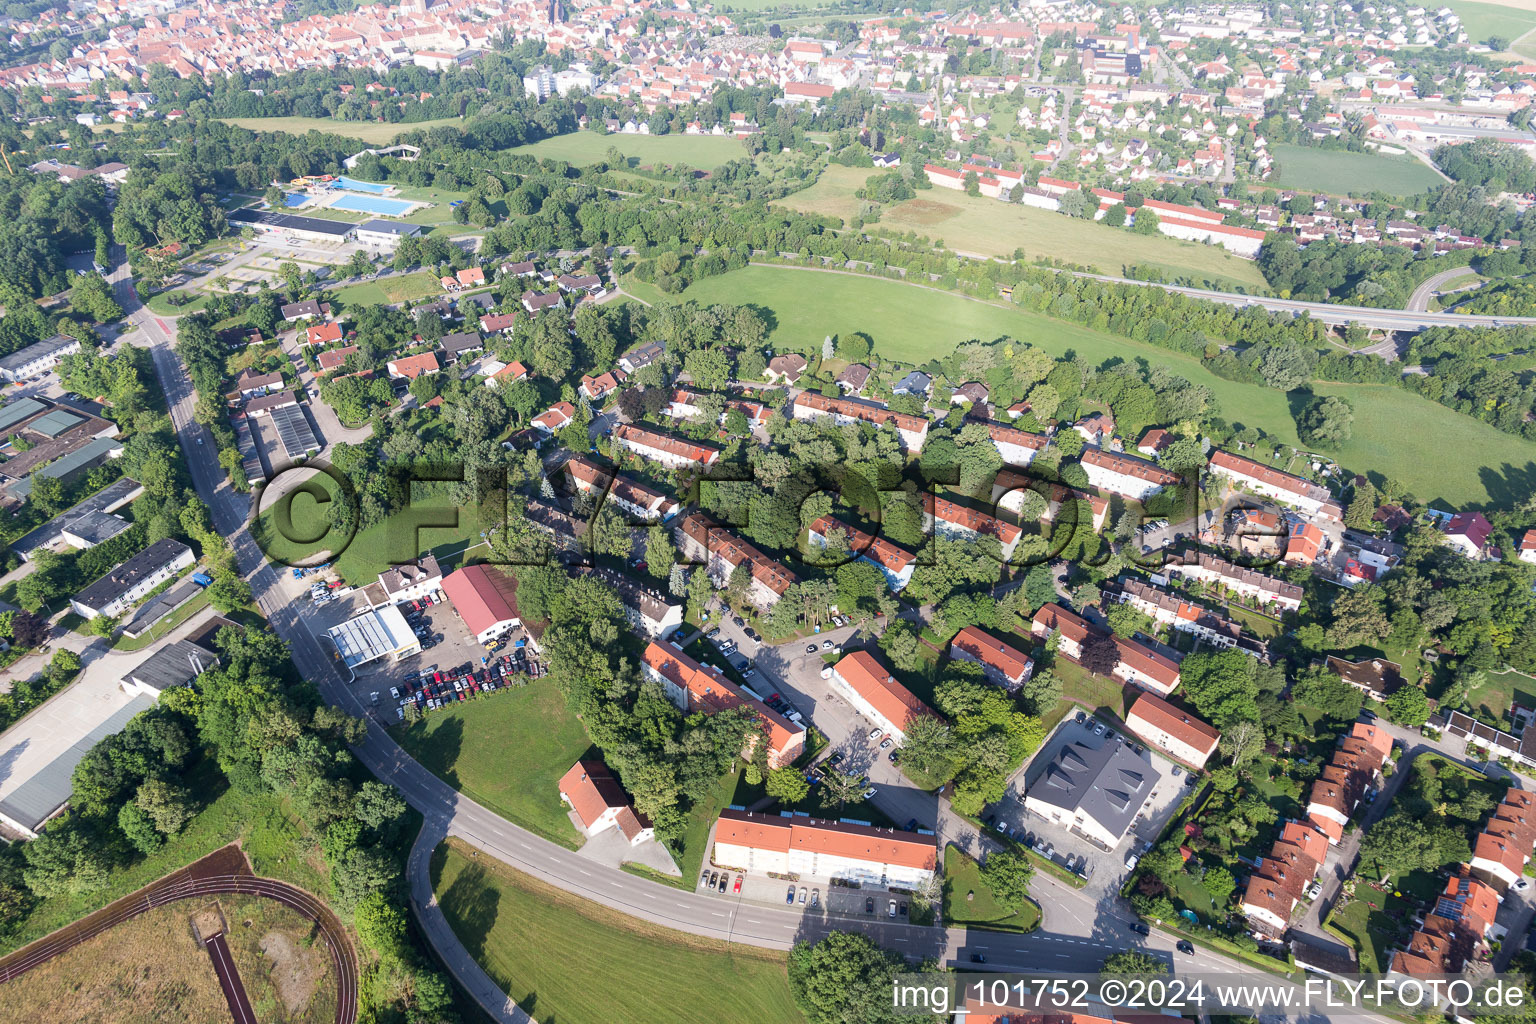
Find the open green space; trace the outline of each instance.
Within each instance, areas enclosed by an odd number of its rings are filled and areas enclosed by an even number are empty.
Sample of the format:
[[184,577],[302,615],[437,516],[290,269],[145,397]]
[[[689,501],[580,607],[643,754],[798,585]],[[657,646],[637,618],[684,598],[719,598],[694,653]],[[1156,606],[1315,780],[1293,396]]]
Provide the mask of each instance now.
[[643,165],[663,163],[673,165],[685,164],[695,169],[710,170],[730,161],[748,156],[741,141],[731,136],[694,135],[678,134],[659,136],[632,134],[599,134],[588,130],[550,138],[515,148],[513,152],[526,153],[540,159],[562,160],[579,167],[605,161],[610,146]]
[[1525,3],[1485,3],[1466,0],[1449,0],[1444,6],[1449,7],[1460,19],[1469,39],[1475,43],[1486,43],[1490,37],[1500,37],[1506,41],[1506,46],[1536,26],[1536,13]]
[[571,823],[558,791],[558,781],[591,747],[582,724],[569,713],[555,683],[547,677],[425,715],[421,721],[391,730],[402,747],[415,759],[459,791],[520,826],[575,850],[582,839]]
[[[1271,388],[1226,380],[1211,373],[1196,358],[1017,308],[916,285],[853,274],[760,264],[695,282],[681,297],[705,303],[751,304],[772,315],[768,343],[781,350],[818,351],[825,335],[859,331],[868,332],[882,358],[921,364],[967,340],[1019,339],[1059,357],[1070,351],[1094,364],[1113,359],[1156,363],[1210,389],[1226,420],[1260,428],[1287,444],[1299,444],[1288,396]],[[1454,507],[1480,503],[1511,504],[1525,496],[1524,474],[1536,472],[1536,445],[1400,389],[1386,385],[1319,384],[1317,394],[1346,396],[1356,407],[1352,439],[1334,453],[1341,464],[1355,471],[1399,479],[1422,501]],[[1447,451],[1477,451],[1477,459],[1445,459]]]
[[721,778],[707,796],[689,809],[682,837],[674,844],[666,844],[681,873],[680,877],[660,874],[639,865],[627,865],[635,873],[673,887],[692,890],[697,884],[697,879],[707,855],[710,831],[723,809],[739,800],[735,797],[741,774],[735,769]]
[[1125,687],[1120,681],[1112,677],[1095,676],[1077,664],[1064,657],[1057,656],[1052,664],[1052,670],[1063,682],[1063,701],[1082,707],[1091,713],[1106,708],[1124,722],[1126,715]]
[[416,485],[410,509],[397,511],[385,521],[350,536],[330,529],[327,513],[330,501],[337,499],[332,478],[318,473],[283,495],[269,499],[263,491],[252,533],[269,559],[292,565],[313,565],[329,552],[337,573],[348,583],[359,586],[373,582],[386,568],[431,552],[446,566],[455,565],[465,551],[482,543],[474,510],[454,505],[448,485]]
[[1475,715],[1490,722],[1509,724],[1507,714],[1512,703],[1519,703],[1527,707],[1536,706],[1536,678],[1511,669],[1501,672],[1488,674],[1482,684],[1472,689],[1469,694],[1469,703]]
[[1360,194],[1380,192],[1403,196],[1421,193],[1444,182],[1432,169],[1414,158],[1323,149],[1282,143],[1275,145],[1271,151],[1278,164],[1279,173],[1270,183],[1276,187],[1340,194]]
[[451,840],[435,850],[431,864],[433,885],[440,905],[460,941],[494,981],[536,1020],[573,1024],[791,1024],[803,1021],[788,984],[785,954],[672,931],[628,916],[544,884]]
[[220,118],[224,123],[258,132],[283,132],[299,136],[314,131],[359,140],[371,146],[377,146],[389,142],[402,133],[429,130],[434,127],[463,124],[461,118],[448,118],[407,123],[359,122],[328,118],[287,116],[273,117]]
[[858,215],[864,203],[853,194],[863,186],[872,174],[884,173],[868,167],[850,167],[832,163],[824,168],[816,182],[808,188],[784,197],[775,204],[798,212],[840,218],[846,221]]
[[336,296],[350,307],[398,303],[439,297],[444,293],[441,285],[432,274],[423,271],[404,275],[385,277],[344,286],[336,290]]
[[1268,290],[1255,262],[1242,259],[1217,246],[1208,246],[1161,235],[1145,236],[1097,222],[1067,217],[1054,212],[945,189],[932,189],[885,211],[879,225],[899,231],[913,231],[961,252],[1008,258],[1019,248],[1027,259],[1051,258],[1117,275],[1129,264],[1157,267],[1171,279],[1184,279],[1255,292]]
[[979,862],[952,846],[946,846],[944,853],[944,903],[946,924],[979,926],[998,931],[1027,932],[1039,927],[1041,916],[1040,908],[1031,901],[1021,911],[1013,912],[997,903],[991,886],[983,879]]
[[144,649],[158,641],[186,620],[207,606],[209,602],[207,592],[203,590],[165,617],[147,632],[136,638],[132,638],[120,633],[112,644],[113,649],[120,652],[132,652]]

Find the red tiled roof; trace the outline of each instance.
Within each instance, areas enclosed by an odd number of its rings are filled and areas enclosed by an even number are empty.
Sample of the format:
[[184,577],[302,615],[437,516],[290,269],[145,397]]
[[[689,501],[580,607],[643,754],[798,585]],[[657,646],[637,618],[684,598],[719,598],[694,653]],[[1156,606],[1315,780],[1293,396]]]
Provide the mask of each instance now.
[[1153,694],[1143,693],[1131,708],[1126,720],[1127,728],[1139,735],[1138,724],[1163,733],[1209,756],[1217,747],[1220,735],[1218,730],[1196,717]]
[[519,618],[516,603],[517,580],[511,575],[484,565],[473,565],[455,571],[443,580],[442,589],[471,633],[478,634],[505,620]]
[[1032,661],[1028,656],[973,626],[967,626],[954,637],[951,646],[967,653],[983,664],[994,668],[1011,681],[1021,680],[1031,667]]
[[412,379],[416,378],[424,373],[435,372],[439,369],[438,357],[435,352],[428,352],[400,358],[389,361],[389,367],[394,374]]
[[797,849],[860,861],[895,865],[932,871],[937,865],[937,846],[933,837],[914,833],[811,818],[782,818],[759,813],[726,809],[721,812],[715,831],[716,842],[784,853]]
[[341,326],[333,321],[322,325],[306,327],[306,342],[310,345],[320,345],[340,340],[342,336]]
[[621,785],[602,761],[592,758],[578,760],[559,781],[558,788],[582,822],[588,829],[610,808],[628,807],[630,802]]
[[847,537],[850,551],[855,555],[861,555],[893,572],[899,573],[914,562],[916,556],[881,538],[872,536],[830,516],[822,516],[812,523],[810,529],[826,538],[832,530],[842,530]]
[[867,651],[860,650],[846,655],[835,664],[834,670],[849,686],[898,729],[905,731],[918,716],[935,715],[933,711],[899,682]]

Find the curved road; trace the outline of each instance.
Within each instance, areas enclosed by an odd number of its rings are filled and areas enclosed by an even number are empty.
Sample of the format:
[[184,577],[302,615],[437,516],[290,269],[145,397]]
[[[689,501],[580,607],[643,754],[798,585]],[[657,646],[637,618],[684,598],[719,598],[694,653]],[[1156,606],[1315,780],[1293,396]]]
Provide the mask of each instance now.
[[[883,918],[813,913],[673,888],[577,857],[568,850],[524,830],[451,788],[405,753],[383,729],[371,728],[353,753],[377,778],[398,788],[406,800],[424,815],[423,836],[408,862],[413,903],[445,966],[496,1020],[519,1024],[527,1020],[485,976],[437,912],[427,871],[431,848],[440,836],[453,835],[516,868],[563,889],[650,922],[693,934],[778,949],[837,930],[861,932],[908,957],[965,962],[971,952],[984,952],[989,965],[1000,970],[1096,971],[1106,953],[1131,946],[1157,952],[1181,970],[1229,974],[1252,969],[1236,960],[1200,949],[1191,956],[1173,954],[1177,936],[1155,931],[1145,940],[1128,930],[1133,917],[1112,891],[1095,897],[1037,872],[1034,891],[1045,913],[1042,928],[1026,935],[911,925]],[[246,527],[251,502],[230,488],[211,446],[194,443],[203,430],[190,419],[195,398],[184,367],[173,350],[173,325],[142,308],[123,267],[112,274],[119,300],[149,345],[196,488],[210,509],[216,528],[230,540],[257,603],[278,634],[288,642],[296,665],[329,702],[363,718],[369,711],[347,685],[326,651],[297,614],[303,586],[293,589],[265,559]]]

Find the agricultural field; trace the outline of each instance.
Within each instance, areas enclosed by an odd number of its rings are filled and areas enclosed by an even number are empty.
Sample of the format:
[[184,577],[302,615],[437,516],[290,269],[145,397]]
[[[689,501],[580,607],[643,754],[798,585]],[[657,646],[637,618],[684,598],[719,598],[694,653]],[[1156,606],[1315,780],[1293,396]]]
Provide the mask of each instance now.
[[370,146],[379,146],[390,142],[403,132],[426,131],[438,126],[456,126],[463,123],[458,117],[408,123],[358,122],[335,119],[291,116],[278,117],[221,118],[224,123],[258,132],[283,132],[299,136],[314,131],[359,140]]
[[834,164],[826,167],[813,185],[806,189],[786,196],[775,204],[798,212],[850,220],[859,214],[864,201],[855,197],[854,192],[862,187],[871,175],[882,172],[870,168],[845,166]]
[[560,777],[591,748],[583,726],[569,713],[555,683],[548,677],[432,713],[414,724],[396,727],[391,731],[403,748],[416,760],[464,794],[524,828],[575,850],[582,840],[570,822],[557,788]]
[[895,205],[884,213],[879,225],[889,230],[916,232],[958,252],[1008,258],[1019,248],[1026,259],[1053,258],[1108,274],[1120,274],[1125,266],[1133,264],[1158,268],[1170,279],[1186,279],[1220,288],[1262,292],[1268,289],[1256,264],[1217,248],[1160,235],[1146,236],[1092,221],[1069,218],[1054,212],[938,188],[920,192],[918,197]]
[[541,159],[561,160],[579,166],[605,161],[608,148],[613,147],[643,165],[663,163],[672,165],[683,164],[702,170],[711,170],[727,162],[747,156],[743,143],[732,137],[677,135],[654,136],[646,135],[605,134],[583,131],[550,138],[516,148],[512,152],[526,153]]
[[[1070,350],[1096,365],[1110,358],[1149,360],[1210,388],[1226,419],[1256,426],[1289,444],[1299,444],[1287,396],[1273,389],[1225,380],[1208,372],[1196,358],[1005,305],[904,283],[850,274],[760,265],[695,282],[681,297],[703,303],[750,303],[771,313],[770,345],[807,352],[818,351],[824,335],[858,331],[868,332],[883,358],[920,364],[966,340],[1020,339],[1058,356]],[[1526,473],[1536,473],[1536,446],[1400,389],[1382,385],[1325,384],[1315,387],[1317,394],[1346,396],[1355,406],[1353,437],[1336,455],[1346,467],[1402,480],[1420,500],[1450,505],[1512,502]],[[1478,451],[1478,460],[1444,460],[1444,451]],[[1415,431],[1402,430],[1404,423],[1416,424]]]
[[1321,149],[1287,144],[1278,144],[1271,149],[1280,169],[1278,175],[1268,183],[1274,187],[1306,190],[1340,194],[1363,194],[1375,191],[1401,196],[1417,194],[1444,183],[1444,179],[1432,169],[1414,158]]
[[803,1021],[790,992],[784,953],[680,933],[636,919],[554,888],[481,854],[471,859],[468,848],[451,839],[435,851],[430,868],[437,899],[455,933],[492,979],[535,1019],[574,1024],[796,1024]]

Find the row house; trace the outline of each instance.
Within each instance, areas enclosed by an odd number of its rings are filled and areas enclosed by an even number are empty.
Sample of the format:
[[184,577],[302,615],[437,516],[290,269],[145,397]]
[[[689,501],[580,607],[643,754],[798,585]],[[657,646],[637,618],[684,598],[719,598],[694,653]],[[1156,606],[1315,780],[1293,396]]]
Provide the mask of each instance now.
[[742,752],[743,759],[750,759],[758,740],[767,741],[767,762],[773,769],[793,762],[804,749],[805,727],[786,719],[729,681],[719,669],[701,664],[682,652],[675,644],[650,641],[642,655],[641,668],[644,678],[660,685],[670,700],[685,713],[701,712],[708,715],[743,706],[755,714],[761,726],[761,732],[748,737]]
[[[663,414],[678,419],[692,419],[700,414],[702,410],[699,404],[705,393],[682,387],[674,389],[669,403]],[[722,424],[731,411],[738,411],[744,416],[750,428],[754,429],[765,425],[772,411],[762,403],[741,399],[726,399],[718,420]]]
[[1486,958],[1490,948],[1487,940],[1494,931],[1497,909],[1502,897],[1493,887],[1475,877],[1470,867],[1464,864],[1448,878],[1431,912],[1427,913],[1405,948],[1394,953],[1387,973],[1415,977],[1461,974],[1475,961]]
[[929,423],[926,419],[893,411],[878,403],[854,398],[831,398],[812,391],[801,391],[791,405],[791,416],[796,419],[813,420],[830,417],[837,424],[869,423],[877,427],[889,425],[897,431],[906,449],[914,454],[919,453],[926,439]]
[[1022,517],[1026,491],[1036,491],[1046,499],[1046,507],[1040,518],[1041,522],[1049,524],[1059,520],[1063,503],[1070,500],[1084,502],[1089,510],[1088,526],[1097,534],[1105,528],[1110,501],[1105,497],[1060,484],[1049,483],[1021,474],[1001,469],[994,478],[991,499],[996,507]]
[[1020,527],[939,497],[931,494],[925,496],[924,528],[952,540],[973,541],[984,535],[996,538],[1000,546],[1001,557],[1004,562],[1010,559],[1022,535]]
[[833,666],[830,677],[834,687],[854,708],[901,744],[907,731],[916,720],[922,717],[937,717],[933,711],[895,678],[870,651],[860,650],[845,655]]
[[651,522],[664,522],[682,509],[682,504],[641,481],[606,468],[588,457],[583,455],[573,457],[564,464],[577,491],[592,496],[603,495],[636,521]]
[[1080,460],[1091,485],[1095,488],[1138,501],[1144,501],[1167,487],[1176,485],[1182,479],[1179,475],[1159,467],[1153,463],[1127,455],[1096,449],[1090,449],[1083,452]]
[[[1118,662],[1112,672],[1115,677],[1166,697],[1177,687],[1180,679],[1178,663],[1168,656],[1134,640],[1110,636],[1117,649]],[[1047,641],[1053,633],[1058,635],[1058,651],[1074,661],[1081,660],[1083,645],[1093,638],[1102,638],[1109,635],[1075,613],[1054,603],[1048,603],[1037,612],[1031,621],[1031,633],[1038,641]]]
[[952,659],[980,663],[988,680],[1010,691],[1016,690],[1032,675],[1033,659],[1015,648],[993,637],[974,626],[967,626],[953,638],[949,652]]
[[870,535],[830,516],[821,516],[810,525],[807,536],[810,544],[825,550],[833,533],[840,532],[844,537],[847,550],[860,560],[873,565],[883,573],[891,590],[898,593],[909,583],[916,564],[916,556],[880,537]]
[[1511,787],[1475,841],[1470,868],[1474,875],[1504,892],[1521,878],[1536,846],[1536,795],[1531,792]]
[[791,586],[799,580],[787,566],[769,558],[750,544],[715,523],[701,512],[695,512],[681,521],[674,531],[680,550],[686,559],[703,565],[711,580],[722,590],[727,587],[735,570],[743,567],[749,574],[749,582],[746,599],[757,608],[765,611],[773,607]]
[[1298,476],[1279,471],[1255,461],[1221,450],[1212,451],[1208,466],[1209,472],[1228,480],[1247,490],[1273,499],[1306,513],[1337,521],[1342,520],[1342,508],[1327,489]]
[[1266,858],[1262,858],[1246,882],[1241,907],[1254,934],[1264,940],[1274,940],[1284,936],[1296,904],[1318,875],[1327,855],[1328,838],[1308,824],[1287,820]]
[[1351,817],[1375,786],[1381,769],[1392,752],[1393,740],[1384,729],[1372,723],[1356,722],[1312,787],[1306,811],[1309,823],[1336,844],[1340,842]]
[[722,811],[715,825],[711,862],[755,875],[836,881],[852,885],[893,886],[915,889],[930,883],[937,869],[937,842],[931,834],[883,828],[847,821],[826,821],[787,811],[776,815],[729,808]]
[[622,447],[645,459],[651,460],[674,470],[689,468],[707,469],[714,466],[722,451],[715,446],[693,441],[629,424],[621,424],[614,432],[614,440]]
[[1303,592],[1300,586],[1241,567],[1208,553],[1198,552],[1192,558],[1187,554],[1180,560],[1171,560],[1162,568],[1166,574],[1177,575],[1222,587],[1238,595],[1282,611],[1298,611]]
[[1107,584],[1103,592],[1105,597],[1128,604],[1152,618],[1154,622],[1194,636],[1210,646],[1226,649],[1235,648],[1256,657],[1264,657],[1266,647],[1257,639],[1245,636],[1236,623],[1201,606],[1184,600],[1135,577],[1124,577],[1111,584]]

